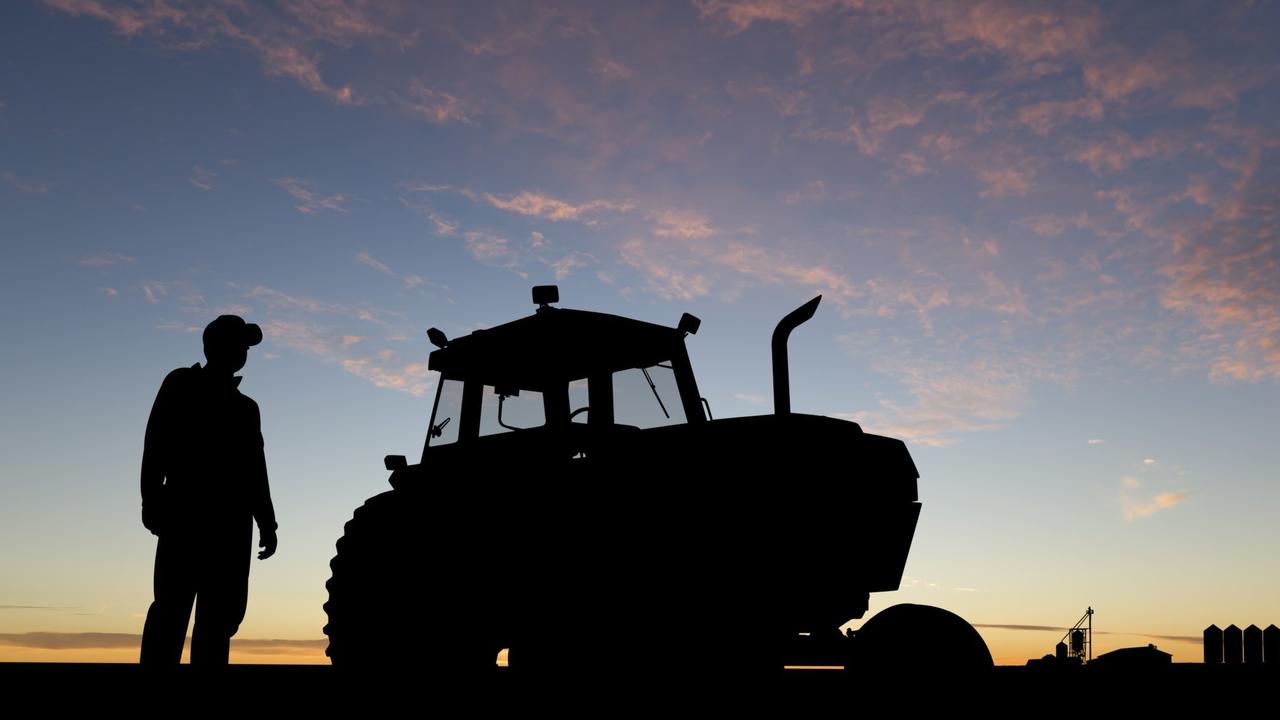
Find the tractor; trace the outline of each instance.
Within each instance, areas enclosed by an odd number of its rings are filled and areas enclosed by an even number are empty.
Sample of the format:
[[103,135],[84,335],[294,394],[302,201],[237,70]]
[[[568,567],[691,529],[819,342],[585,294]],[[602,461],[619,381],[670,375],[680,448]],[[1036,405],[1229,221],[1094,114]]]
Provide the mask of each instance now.
[[769,674],[796,663],[797,638],[840,638],[834,662],[858,668],[891,656],[896,663],[929,656],[952,665],[991,666],[991,656],[973,628],[946,610],[898,604],[866,623],[867,642],[846,642],[840,626],[867,613],[870,593],[898,590],[920,511],[916,468],[903,441],[864,432],[854,421],[791,412],[786,341],[793,330],[815,314],[821,295],[782,318],[772,336],[774,412],[767,415],[713,419],[709,402],[701,396],[685,345],[701,321],[686,312],[674,328],[599,312],[560,308],[555,285],[533,289],[534,314],[452,339],[432,327],[429,368],[439,375],[421,460],[385,457],[391,489],[368,500],[344,527],[327,585],[328,655],[335,668],[356,672],[425,669],[455,677],[487,677],[504,649],[508,675],[523,676]]

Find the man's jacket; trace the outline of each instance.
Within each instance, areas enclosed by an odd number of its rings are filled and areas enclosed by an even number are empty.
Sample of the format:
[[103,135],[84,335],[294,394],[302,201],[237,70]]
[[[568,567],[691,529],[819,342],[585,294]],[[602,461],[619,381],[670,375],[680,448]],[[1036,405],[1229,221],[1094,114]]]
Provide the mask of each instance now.
[[159,535],[171,532],[237,536],[255,519],[263,532],[276,530],[276,521],[270,496],[257,403],[237,390],[241,377],[219,378],[197,364],[189,368],[178,368],[167,375],[158,393],[149,418],[145,437],[141,478],[144,524]]

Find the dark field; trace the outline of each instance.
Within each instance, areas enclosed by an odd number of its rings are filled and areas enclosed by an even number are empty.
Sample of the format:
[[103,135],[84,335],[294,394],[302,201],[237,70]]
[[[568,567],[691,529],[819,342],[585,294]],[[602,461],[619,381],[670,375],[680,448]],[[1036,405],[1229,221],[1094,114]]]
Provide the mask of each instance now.
[[685,713],[716,716],[731,710],[782,718],[793,713],[847,716],[918,710],[937,710],[1000,716],[1031,716],[1121,711],[1158,712],[1175,716],[1223,716],[1224,712],[1249,711],[1272,717],[1280,673],[1270,667],[1215,667],[1184,663],[1150,671],[1104,671],[1099,668],[1044,670],[1021,667],[999,667],[987,675],[966,679],[947,677],[914,677],[885,673],[870,677],[835,671],[792,671],[750,680],[668,680],[660,675],[642,680],[595,676],[590,682],[569,678],[535,687],[503,669],[482,687],[463,686],[452,680],[409,673],[354,679],[328,666],[235,665],[216,675],[199,674],[186,665],[167,675],[144,674],[137,665],[120,664],[0,663],[0,688],[9,702],[49,711],[137,709],[145,714],[232,712],[358,712],[362,715],[444,713],[451,717],[503,713],[529,707],[552,708],[598,717]]

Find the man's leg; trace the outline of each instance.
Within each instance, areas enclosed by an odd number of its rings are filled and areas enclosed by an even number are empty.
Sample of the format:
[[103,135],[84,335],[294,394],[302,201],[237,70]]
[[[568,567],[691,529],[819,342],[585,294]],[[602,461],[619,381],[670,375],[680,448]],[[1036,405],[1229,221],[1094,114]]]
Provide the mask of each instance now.
[[251,552],[251,535],[249,543],[239,539],[227,542],[225,547],[209,547],[207,565],[200,581],[192,642],[192,664],[206,667],[227,665],[229,661],[229,641],[236,632],[246,613]]
[[191,564],[196,561],[183,541],[169,533],[158,539],[154,575],[154,600],[147,613],[141,646],[140,663],[145,666],[158,667],[178,666],[180,660],[196,591]]

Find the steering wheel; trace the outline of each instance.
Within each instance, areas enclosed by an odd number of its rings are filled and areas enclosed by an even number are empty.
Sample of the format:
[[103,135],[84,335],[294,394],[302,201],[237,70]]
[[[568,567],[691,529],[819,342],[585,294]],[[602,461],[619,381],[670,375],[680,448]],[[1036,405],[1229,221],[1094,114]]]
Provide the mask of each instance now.
[[569,419],[571,422],[573,418],[580,414],[588,411],[590,406],[584,406],[571,412]]

